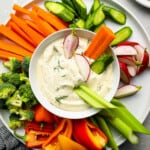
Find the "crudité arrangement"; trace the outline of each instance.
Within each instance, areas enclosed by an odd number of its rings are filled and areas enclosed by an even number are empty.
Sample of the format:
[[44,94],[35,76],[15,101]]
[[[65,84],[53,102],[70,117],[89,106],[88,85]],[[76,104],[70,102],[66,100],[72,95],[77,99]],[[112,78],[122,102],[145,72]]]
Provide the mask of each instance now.
[[[7,109],[10,115],[8,125],[14,132],[16,136],[24,140],[26,147],[31,148],[40,148],[44,150],[64,150],[68,149],[89,150],[100,150],[109,147],[115,150],[119,149],[111,131],[110,126],[119,131],[127,140],[133,144],[138,144],[138,137],[136,133],[150,134],[150,131],[143,126],[127,109],[120,100],[116,99],[134,94],[140,90],[141,86],[131,84],[132,78],[140,74],[150,66],[150,56],[148,50],[135,41],[127,41],[134,31],[128,26],[123,27],[114,33],[105,24],[105,19],[110,18],[116,23],[123,25],[126,23],[126,15],[121,11],[109,6],[107,6],[98,0],[94,0],[89,12],[87,14],[87,8],[83,0],[62,0],[61,2],[45,1],[44,5],[47,10],[42,8],[37,5],[33,4],[30,10],[15,4],[12,8],[17,12],[10,15],[10,19],[6,25],[0,25],[0,32],[1,36],[0,43],[0,57],[3,61],[3,64],[9,71],[0,74],[0,109]],[[86,86],[82,85],[74,89],[76,93],[86,101],[90,106],[97,108],[103,108],[99,113],[91,117],[83,119],[74,119],[74,120],[58,117],[49,112],[41,105],[38,102],[32,91],[28,77],[30,60],[34,50],[45,37],[57,31],[68,27],[72,27],[74,32],[66,37],[64,39],[65,56],[69,59],[73,55],[74,51],[78,45],[78,38],[75,33],[75,28],[84,28],[93,31],[97,33],[89,46],[85,52],[84,55],[94,60],[90,67],[94,72],[99,74],[104,71],[113,60],[112,56],[103,53],[110,44],[118,58],[120,67],[121,76],[120,78],[123,86],[119,87],[115,96],[110,103],[104,100]],[[19,135],[16,130],[21,127],[23,127],[25,131],[25,135]]]

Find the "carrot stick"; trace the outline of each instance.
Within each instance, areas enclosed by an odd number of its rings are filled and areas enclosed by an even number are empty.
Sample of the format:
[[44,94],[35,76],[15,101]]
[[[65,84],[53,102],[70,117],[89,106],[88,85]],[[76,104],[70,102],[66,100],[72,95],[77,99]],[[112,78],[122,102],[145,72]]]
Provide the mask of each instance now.
[[29,10],[16,4],[14,4],[13,7],[14,10],[20,13],[22,13],[27,15],[31,12]]
[[30,14],[30,16],[34,23],[38,26],[39,30],[43,32],[44,36],[47,36],[52,33],[56,31],[52,26],[45,21],[38,17],[36,13],[32,11]]
[[11,19],[25,32],[31,39],[32,40],[33,40],[36,46],[44,39],[44,37],[30,27],[21,19],[15,15],[13,14],[11,14]]
[[111,42],[115,37],[115,36],[111,29],[104,25],[102,25],[97,33],[93,39],[84,53],[84,55],[88,57],[93,59],[97,59],[108,47]]
[[34,46],[32,47],[36,47],[34,44],[34,43],[26,33],[20,28],[19,28],[17,24],[12,21],[10,21],[9,20],[8,25],[13,31],[17,33],[27,41],[31,44]]
[[64,29],[68,27],[68,24],[66,23],[62,20],[56,16],[49,12],[48,12],[36,5],[32,5],[34,6],[32,8],[36,10],[39,17],[40,17],[44,20],[50,24],[58,30]]
[[0,25],[0,33],[6,37],[19,45],[32,52],[34,51],[34,47],[25,40],[20,36],[17,34],[12,30],[8,27],[3,25]]
[[3,40],[0,40],[0,49],[4,50],[5,51],[11,52],[21,56],[31,56],[32,54],[32,53],[20,46],[15,44],[9,43]]
[[6,59],[6,60],[10,58],[8,57],[14,57],[21,61],[22,61],[23,57],[24,56],[17,55],[19,54],[12,53],[8,51],[3,51],[5,50],[0,49],[0,59]]
[[37,23],[36,25],[33,21],[26,19],[25,21],[30,27],[44,36],[43,32],[40,30],[39,29],[37,25]]

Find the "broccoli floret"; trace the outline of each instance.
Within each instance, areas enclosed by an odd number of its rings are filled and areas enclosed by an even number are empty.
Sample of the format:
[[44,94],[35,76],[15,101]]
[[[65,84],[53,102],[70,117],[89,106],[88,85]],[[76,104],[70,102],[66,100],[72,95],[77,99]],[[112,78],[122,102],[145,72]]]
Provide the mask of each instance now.
[[4,72],[6,73],[2,73],[2,77],[1,77],[3,82],[7,82],[9,79],[9,77],[14,73],[10,72]]
[[11,71],[16,73],[20,72],[21,68],[21,63],[18,59],[14,57],[10,57],[9,60],[4,62],[3,65]]
[[20,79],[23,83],[30,84],[29,79],[25,73],[20,73]]
[[31,108],[35,106],[37,103],[38,105],[38,102],[36,98],[33,99],[25,103],[25,105],[27,108]]
[[8,105],[7,108],[10,114],[17,114],[18,115],[19,114],[19,110],[20,108],[12,105]]
[[24,110],[20,109],[19,113],[20,117],[20,120],[32,121],[34,118],[34,114],[32,110]]
[[19,93],[21,100],[25,103],[29,102],[31,100],[35,99],[35,97],[32,91],[30,84],[22,84],[19,88]]
[[23,81],[21,79],[21,74],[19,73],[5,72],[6,73],[2,73],[2,80],[5,82],[12,84],[17,87],[23,83]]
[[15,93],[10,97],[6,100],[6,104],[7,106],[11,106],[20,107],[21,109],[22,105],[22,99],[21,101],[20,97],[18,89],[16,92],[15,90]]
[[11,114],[9,117],[9,121],[8,125],[12,130],[13,128],[13,130],[21,127],[24,123],[23,121],[19,120],[20,118],[20,116],[16,114]]
[[0,99],[6,99],[10,97],[16,90],[16,87],[13,85],[9,83],[4,83],[0,85]]
[[0,84],[4,83],[2,79],[2,72],[0,75]]
[[28,76],[29,74],[29,70],[30,58],[31,60],[30,56],[25,56],[22,61],[21,65],[24,73]]

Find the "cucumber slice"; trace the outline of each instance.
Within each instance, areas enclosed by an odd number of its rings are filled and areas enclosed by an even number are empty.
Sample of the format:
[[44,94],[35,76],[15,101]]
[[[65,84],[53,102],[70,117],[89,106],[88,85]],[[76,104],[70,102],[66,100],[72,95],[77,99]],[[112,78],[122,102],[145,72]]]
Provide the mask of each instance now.
[[96,26],[102,23],[105,19],[105,15],[102,9],[102,6],[100,6],[96,11],[94,15],[93,22],[94,25]]
[[91,68],[95,73],[99,74],[105,71],[109,64],[112,63],[113,59],[113,56],[111,55],[105,54],[101,56],[95,61],[91,64]]
[[104,6],[103,9],[104,12],[109,16],[116,22],[123,25],[126,23],[126,15],[122,12],[119,10],[112,8],[113,7]]
[[66,8],[63,4],[56,2],[49,1],[45,1],[44,5],[45,5],[46,8],[51,12],[58,16],[62,19],[67,22],[69,22],[73,20],[75,16],[70,10]]
[[82,1],[84,0],[72,0],[74,6],[78,14],[82,19],[86,19],[87,15],[87,8],[84,2]]
[[114,40],[112,41],[110,45],[113,46],[114,46],[126,40],[131,36],[133,31],[132,30],[129,26],[126,26],[116,32],[115,35],[116,36]]

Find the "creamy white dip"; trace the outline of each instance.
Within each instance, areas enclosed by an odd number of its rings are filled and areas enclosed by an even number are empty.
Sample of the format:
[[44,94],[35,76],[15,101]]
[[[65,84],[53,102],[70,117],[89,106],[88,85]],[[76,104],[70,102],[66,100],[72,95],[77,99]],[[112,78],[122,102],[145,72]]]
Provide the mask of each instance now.
[[[40,89],[43,95],[49,102],[58,107],[64,110],[79,111],[85,110],[90,107],[74,92],[73,91],[74,87],[79,84],[83,82],[85,82],[80,72],[77,64],[73,56],[71,59],[66,59],[64,55],[63,45],[63,41],[64,39],[63,38],[55,41],[47,46],[46,49],[43,49],[43,53],[38,61],[37,68],[36,67],[37,73],[37,78]],[[108,66],[108,67],[105,72],[99,75],[91,71],[89,78],[86,82],[89,86],[90,88],[94,90],[100,94],[100,95],[105,97],[107,93],[108,93],[112,86],[113,78],[113,69],[112,64]],[[79,45],[76,52],[79,53],[83,53],[86,49],[89,43],[88,39],[80,38],[79,39]]]

